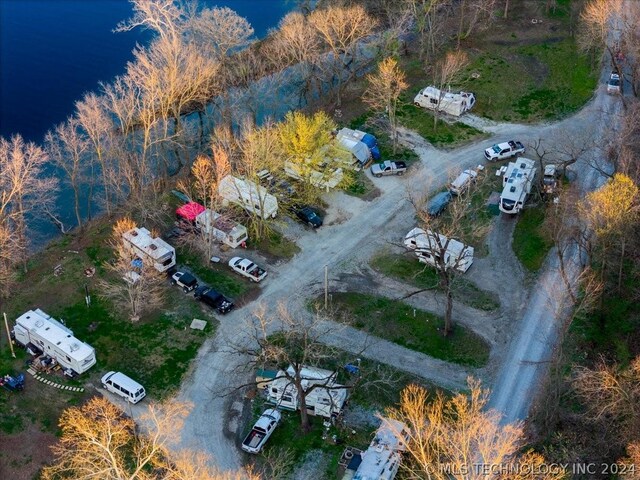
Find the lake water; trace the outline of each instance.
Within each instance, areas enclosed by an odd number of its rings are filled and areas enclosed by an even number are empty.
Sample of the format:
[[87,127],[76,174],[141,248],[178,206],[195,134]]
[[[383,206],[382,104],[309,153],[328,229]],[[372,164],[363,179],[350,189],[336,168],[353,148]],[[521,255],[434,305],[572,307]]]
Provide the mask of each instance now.
[[[74,103],[87,91],[97,90],[99,81],[108,82],[115,76],[124,72],[126,62],[132,59],[131,52],[137,42],[146,43],[150,35],[139,29],[124,33],[111,33],[118,22],[131,16],[131,4],[125,0],[0,0],[0,135],[6,137],[18,132],[28,140],[41,142],[47,130],[73,113]],[[292,0],[200,0],[203,5],[228,6],[249,20],[258,36],[263,36],[294,6]]]

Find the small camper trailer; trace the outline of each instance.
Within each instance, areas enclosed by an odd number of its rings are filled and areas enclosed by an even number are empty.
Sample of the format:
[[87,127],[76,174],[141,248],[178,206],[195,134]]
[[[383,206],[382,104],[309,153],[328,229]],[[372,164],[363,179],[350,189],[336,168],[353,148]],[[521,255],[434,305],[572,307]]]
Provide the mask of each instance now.
[[414,251],[420,262],[431,265],[438,268],[440,255],[443,248],[445,249],[445,269],[454,268],[463,273],[469,269],[473,262],[474,248],[466,245],[452,238],[450,239],[443,235],[435,233],[429,230],[426,231],[420,228],[413,228],[405,237],[404,244],[406,248]]
[[256,214],[264,219],[275,218],[278,211],[278,203],[276,197],[268,193],[265,188],[250,181],[228,175],[219,182],[218,189],[220,196],[223,198],[224,204],[233,203],[239,205],[247,211]]
[[197,216],[195,221],[196,225],[201,231],[212,234],[213,238],[233,248],[237,248],[248,240],[248,235],[246,227],[229,218],[209,209],[206,209]]
[[[317,386],[307,394],[306,399],[307,412],[311,415],[315,415],[330,418],[337,416],[341,413],[347,398],[347,390],[336,382],[337,372],[311,367],[303,367],[301,371],[302,383],[302,388],[306,391],[312,387]],[[291,410],[299,410],[297,389],[290,379],[295,373],[293,367],[289,365],[287,372],[279,371],[274,380],[268,384],[267,397],[268,401],[275,404],[279,408]]]
[[442,91],[434,86],[428,86],[418,92],[414,99],[414,105],[431,110],[435,110],[447,113],[456,116],[460,116],[473,107],[476,101],[475,97],[473,93],[463,92],[455,93]]
[[16,342],[33,351],[38,350],[52,358],[65,369],[77,374],[82,374],[96,363],[95,351],[93,347],[75,338],[72,331],[64,325],[39,309],[28,311],[16,319],[16,324],[13,331]]

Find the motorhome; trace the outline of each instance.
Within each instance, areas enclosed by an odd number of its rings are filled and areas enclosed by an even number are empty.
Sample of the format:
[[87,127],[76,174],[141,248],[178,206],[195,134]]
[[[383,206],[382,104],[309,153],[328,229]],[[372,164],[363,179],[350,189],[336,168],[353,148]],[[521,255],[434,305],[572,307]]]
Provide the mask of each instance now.
[[196,226],[202,231],[212,235],[215,239],[227,245],[232,248],[236,248],[246,243],[248,239],[248,233],[246,227],[228,217],[209,209],[206,209],[196,217],[195,222]]
[[339,141],[343,138],[350,138],[359,141],[363,143],[368,147],[370,154],[371,158],[375,161],[380,160],[381,156],[377,140],[375,136],[365,132],[358,130],[350,129],[345,127],[337,132],[336,137]]
[[70,329],[39,309],[28,311],[16,319],[16,324],[13,330],[15,341],[34,353],[42,353],[48,355],[64,368],[67,373],[74,374],[80,374],[85,372],[96,363],[95,351],[93,347],[77,339]]
[[434,86],[428,86],[418,92],[414,99],[414,104],[427,109],[441,111],[456,116],[460,116],[473,107],[476,101],[474,94],[467,92],[461,92],[455,93],[442,91]]
[[[341,412],[347,399],[347,390],[336,382],[337,372],[311,367],[303,367],[300,372],[302,380],[302,388],[306,391],[316,385],[321,385],[308,392],[306,399],[306,406],[308,414],[330,418],[338,416]],[[275,379],[269,383],[267,393],[267,400],[280,408],[294,411],[299,409],[297,389],[291,379],[295,373],[293,367],[289,366],[286,372],[281,370],[276,375]]]
[[165,272],[175,266],[176,262],[176,256],[175,249],[161,238],[154,238],[149,230],[136,227],[122,234],[123,243],[130,252],[142,259],[146,259],[153,264],[154,268],[160,272]]
[[518,214],[522,209],[532,188],[536,174],[536,169],[534,160],[524,158],[520,158],[514,162],[509,163],[503,175],[503,190],[499,202],[499,210],[506,214]]
[[265,188],[250,181],[229,175],[219,181],[218,191],[223,200],[225,207],[229,203],[237,204],[249,212],[257,215],[264,219],[275,218],[278,211],[278,202],[275,196],[269,194]]
[[360,462],[355,471],[347,468],[342,480],[393,480],[396,476],[402,460],[403,453],[409,440],[409,430],[404,423],[393,419],[383,418],[382,424],[376,432],[367,450],[358,454]]
[[426,231],[420,228],[414,228],[405,236],[404,243],[406,248],[414,251],[420,262],[433,266],[437,268],[440,266],[437,260],[440,258],[442,249],[445,249],[445,269],[454,268],[460,272],[465,273],[473,263],[474,251],[473,247],[465,245],[461,242],[452,238],[450,239],[443,235],[435,233],[430,230]]

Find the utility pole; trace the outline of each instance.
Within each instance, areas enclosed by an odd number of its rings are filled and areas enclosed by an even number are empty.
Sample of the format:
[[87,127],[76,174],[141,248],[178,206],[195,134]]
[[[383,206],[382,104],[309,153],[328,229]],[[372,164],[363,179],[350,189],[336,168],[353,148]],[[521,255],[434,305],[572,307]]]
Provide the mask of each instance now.
[[324,282],[325,286],[325,297],[324,295],[325,304],[324,306],[326,311],[328,308],[328,265],[325,265],[325,278]]
[[4,320],[8,341],[10,347],[11,353],[13,358],[17,358],[14,352],[13,345],[8,324],[6,313],[3,312]]

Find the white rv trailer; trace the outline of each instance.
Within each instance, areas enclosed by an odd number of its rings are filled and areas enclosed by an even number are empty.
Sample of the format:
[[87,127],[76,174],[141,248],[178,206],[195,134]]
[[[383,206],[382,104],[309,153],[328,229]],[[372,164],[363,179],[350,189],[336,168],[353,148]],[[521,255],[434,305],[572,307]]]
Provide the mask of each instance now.
[[465,92],[454,93],[450,92],[444,92],[433,86],[428,86],[418,92],[414,99],[414,104],[427,109],[441,111],[455,116],[459,116],[463,114],[474,106],[476,100],[473,93]]
[[[303,367],[301,371],[302,383],[302,388],[306,391],[315,385],[323,385],[310,391],[306,397],[307,411],[310,415],[315,415],[327,418],[335,417],[341,413],[347,398],[347,390],[336,382],[337,372],[311,367]],[[295,372],[292,366],[288,366],[286,375],[282,370],[277,373],[275,379],[268,384],[267,400],[280,408],[294,411],[299,408],[297,390],[294,384],[286,376],[293,377]]]
[[215,239],[233,248],[236,248],[248,240],[248,236],[246,227],[210,209],[207,209],[197,215],[195,222],[196,226],[208,234],[211,233]]
[[348,478],[355,480],[392,480],[395,478],[402,460],[402,455],[409,440],[409,434],[407,426],[402,422],[392,419],[384,418],[382,424],[376,432],[374,437],[366,451],[360,453],[361,462],[354,474],[350,477],[345,476],[343,479]]
[[149,230],[145,228],[134,228],[122,234],[123,243],[132,253],[151,262],[156,270],[160,272],[165,272],[176,265],[176,259],[175,248],[160,238],[153,238]]
[[226,205],[230,202],[240,206],[250,213],[254,213],[265,219],[276,217],[278,209],[278,203],[276,197],[268,193],[265,188],[250,181],[228,175],[219,182],[218,189],[220,195],[223,199],[223,203]]
[[430,230],[426,231],[420,228],[413,228],[405,237],[404,244],[407,249],[414,250],[420,262],[431,265],[437,268],[439,266],[436,260],[440,255],[441,248],[446,246],[445,257],[445,261],[446,269],[453,268],[463,273],[469,269],[473,262],[474,248],[470,246],[467,246],[455,239],[449,239],[443,235],[434,233]]
[[28,311],[16,319],[16,324],[13,330],[15,341],[26,347],[31,344],[53,359],[64,368],[72,371],[77,374],[82,374],[96,363],[95,351],[93,347],[77,339],[71,330],[41,310],[37,309]]
[[311,168],[302,167],[290,161],[285,161],[284,166],[285,173],[292,178],[309,183],[314,186],[328,190],[337,187],[344,178],[343,170],[340,168],[331,169],[327,168],[324,173]]
[[536,173],[535,161],[527,158],[520,158],[513,162],[509,163],[503,177],[503,190],[499,202],[499,210],[507,214],[516,214],[521,211],[532,188]]

